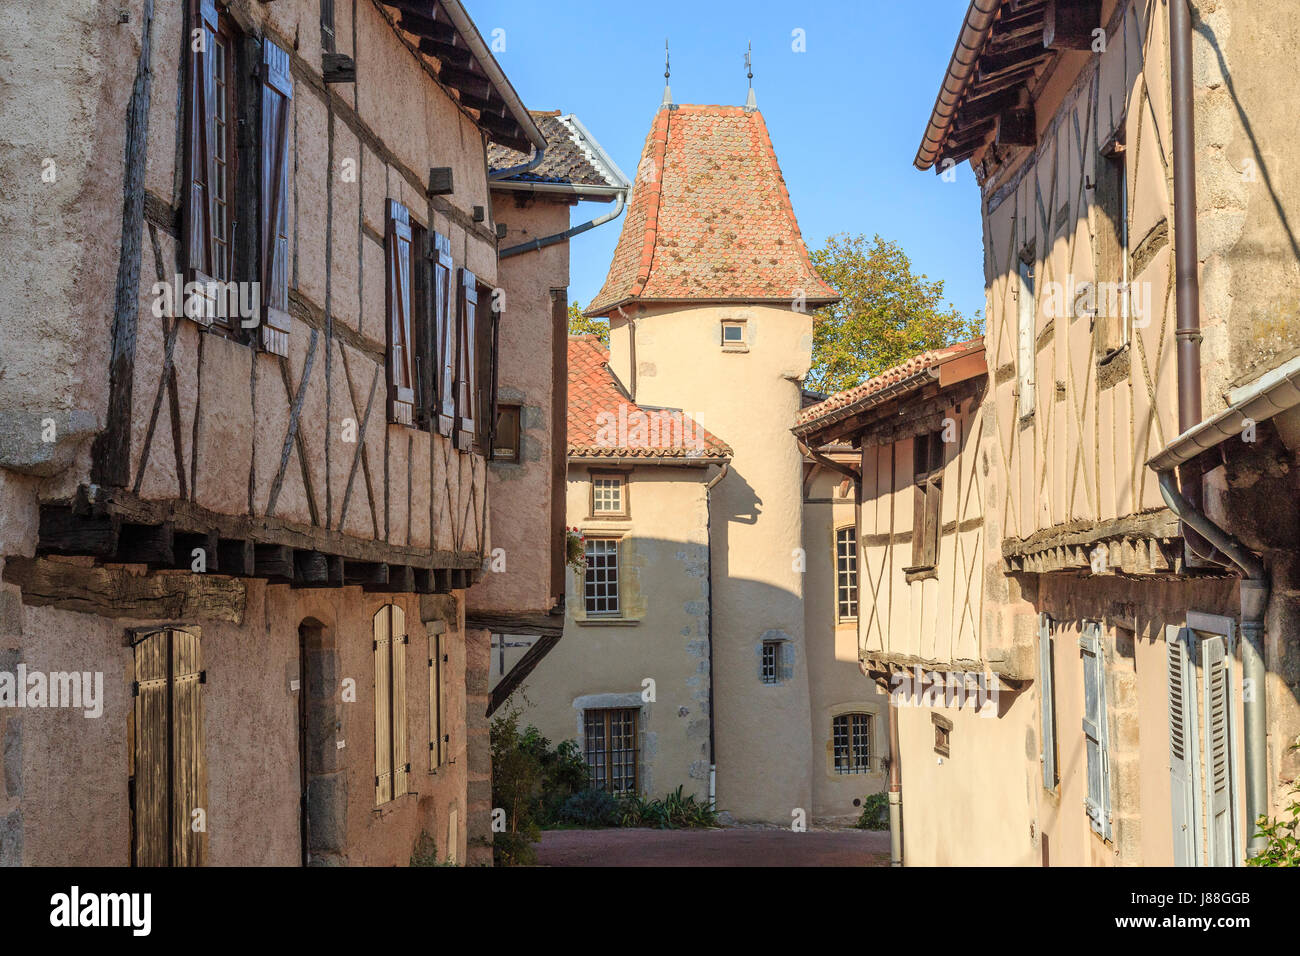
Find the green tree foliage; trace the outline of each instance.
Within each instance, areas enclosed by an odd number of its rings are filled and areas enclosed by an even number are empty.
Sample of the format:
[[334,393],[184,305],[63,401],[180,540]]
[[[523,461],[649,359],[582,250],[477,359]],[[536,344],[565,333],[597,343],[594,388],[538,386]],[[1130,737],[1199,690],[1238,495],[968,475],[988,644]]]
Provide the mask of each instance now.
[[602,320],[585,317],[579,303],[574,302],[569,306],[568,315],[568,331],[569,335],[588,334],[593,334],[597,336],[604,347],[609,348],[609,326],[607,322]]
[[908,257],[896,242],[845,233],[830,237],[824,247],[811,253],[811,259],[821,276],[844,296],[841,302],[818,310],[814,333],[813,362],[805,387],[830,394],[856,385],[920,353],[976,337],[983,331],[979,312],[969,319],[944,299],[942,280],[932,281],[925,275],[915,275]]

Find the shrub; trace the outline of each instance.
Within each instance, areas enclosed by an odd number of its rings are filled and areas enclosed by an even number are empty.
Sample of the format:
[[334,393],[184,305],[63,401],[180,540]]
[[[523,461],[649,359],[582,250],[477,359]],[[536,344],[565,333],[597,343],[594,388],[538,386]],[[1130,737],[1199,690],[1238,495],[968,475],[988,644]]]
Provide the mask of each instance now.
[[855,827],[859,829],[870,830],[885,830],[889,828],[889,808],[888,797],[886,793],[880,792],[867,795],[863,800],[861,813]]
[[[1300,780],[1292,789],[1297,796],[1279,818],[1271,821],[1263,815],[1257,822],[1258,835],[1267,839],[1267,846],[1260,854],[1247,860],[1247,865],[1259,867],[1285,867],[1300,866]],[[1300,749],[1299,743],[1292,749]]]
[[618,802],[605,791],[589,789],[571,795],[564,802],[558,813],[558,822],[581,827],[607,827],[616,825],[620,818],[620,808]]
[[710,803],[698,801],[694,794],[684,795],[680,784],[675,790],[662,799],[647,800],[639,795],[632,795],[622,799],[619,825],[625,827],[648,827],[665,829],[714,827],[718,825],[716,808]]

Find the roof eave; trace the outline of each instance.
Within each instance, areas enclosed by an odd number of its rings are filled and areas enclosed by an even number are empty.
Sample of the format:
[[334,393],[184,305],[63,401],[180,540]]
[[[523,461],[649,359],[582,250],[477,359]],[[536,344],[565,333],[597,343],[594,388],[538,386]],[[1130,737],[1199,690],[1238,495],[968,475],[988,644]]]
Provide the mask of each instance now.
[[[603,317],[635,304],[659,306],[676,305],[686,306],[697,305],[757,305],[770,306],[778,304],[789,304],[792,300],[788,297],[759,298],[749,297],[685,298],[656,298],[640,296],[628,296],[607,305],[591,306],[582,314],[589,318]],[[819,308],[840,302],[843,297],[838,295],[830,297],[809,297],[804,300],[810,308]]]

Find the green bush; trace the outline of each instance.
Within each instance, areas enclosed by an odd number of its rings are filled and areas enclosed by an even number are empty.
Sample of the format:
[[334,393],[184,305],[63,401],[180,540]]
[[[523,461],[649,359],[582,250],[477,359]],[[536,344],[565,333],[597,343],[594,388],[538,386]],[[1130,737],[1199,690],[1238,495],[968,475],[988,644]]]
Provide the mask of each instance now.
[[861,813],[855,827],[859,829],[870,830],[885,830],[889,828],[889,808],[888,797],[886,793],[881,792],[867,795],[863,800]]
[[564,802],[558,813],[558,821],[571,826],[594,828],[616,826],[620,818],[620,808],[618,802],[605,791],[589,789],[571,795]]
[[666,829],[714,827],[718,825],[716,808],[710,803],[698,801],[694,794],[684,795],[680,784],[675,790],[662,799],[647,800],[639,795],[626,796],[620,803],[621,814],[618,825],[625,827],[646,827]]

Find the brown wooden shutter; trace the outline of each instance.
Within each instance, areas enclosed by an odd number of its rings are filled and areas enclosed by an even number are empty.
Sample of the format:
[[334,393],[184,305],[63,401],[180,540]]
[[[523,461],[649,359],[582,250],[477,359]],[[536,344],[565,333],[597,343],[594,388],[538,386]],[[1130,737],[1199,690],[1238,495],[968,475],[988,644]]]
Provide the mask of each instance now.
[[376,805],[382,805],[393,798],[393,785],[391,737],[391,621],[388,606],[383,606],[374,616],[374,704]]
[[268,39],[264,41],[261,138],[261,188],[260,221],[261,230],[262,346],[266,351],[282,356],[288,356],[290,324],[288,296],[289,255],[288,224],[289,115],[293,92],[288,53]]
[[927,472],[929,457],[929,434],[921,434],[914,437],[914,510],[912,530],[912,555],[911,564],[913,568],[926,567],[926,539],[925,530],[927,507]]
[[166,631],[156,631],[145,636],[134,645],[135,685],[132,773],[133,861],[134,866],[167,866],[170,859],[170,825],[168,808],[169,767],[168,724],[168,640]]
[[476,363],[478,310],[477,278],[469,269],[461,268],[460,273],[458,338],[456,383],[457,405],[457,447],[461,450],[468,450],[472,447],[476,432],[475,404],[477,397],[477,367]]
[[486,322],[479,322],[478,343],[477,392],[478,440],[479,448],[486,458],[491,458],[497,429],[497,380],[500,313],[496,307],[496,301],[490,290],[483,288],[479,294],[487,296],[490,304]]
[[392,736],[393,758],[393,796],[398,797],[407,793],[410,768],[407,727],[406,650],[409,642],[404,609],[397,605],[391,605],[392,623],[392,716],[393,732]]
[[943,447],[940,433],[917,435],[914,440],[914,505],[911,567],[918,570],[932,568],[936,565],[941,528]]
[[178,629],[171,632],[173,669],[172,673],[173,813],[174,866],[201,866],[205,860],[206,832],[206,772],[203,749],[202,674],[199,636],[192,631]]
[[926,560],[929,567],[937,566],[940,540],[942,529],[942,482],[944,451],[944,443],[941,438],[941,433],[932,433],[930,437],[930,464],[926,492]]
[[442,764],[443,760],[441,708],[442,704],[441,678],[442,670],[442,636],[430,634],[429,640],[428,679],[429,713],[429,750],[430,770],[437,770]]
[[389,421],[408,425],[413,424],[415,399],[413,362],[411,304],[411,259],[412,237],[409,210],[402,204],[390,199],[388,203],[387,244],[388,359]]
[[417,224],[412,225],[412,302],[415,384],[415,422],[423,430],[430,429],[436,394],[436,372],[433,357],[436,353],[433,284],[433,246],[431,233]]
[[434,292],[434,336],[435,354],[433,358],[437,368],[437,431],[450,439],[453,433],[455,421],[455,382],[456,378],[454,272],[449,237],[435,233],[433,238]]
[[[132,782],[132,834],[133,862],[135,866],[202,865],[206,859],[206,770],[203,745],[202,678],[199,632],[193,628],[139,632],[132,641],[135,667],[135,701],[133,710],[130,767]],[[204,811],[196,819],[194,810]]]
[[[185,156],[188,184],[183,213],[184,260],[186,267],[185,282],[196,282],[206,289],[216,274],[215,262],[217,253],[212,220],[212,184],[216,181],[215,158],[215,114],[216,84],[213,59],[217,52],[218,17],[214,0],[193,0],[191,8],[191,32],[186,43],[188,54],[185,112],[186,117]],[[215,303],[208,303],[213,307],[197,314],[185,309],[187,316],[204,325],[210,325],[215,314]]]

